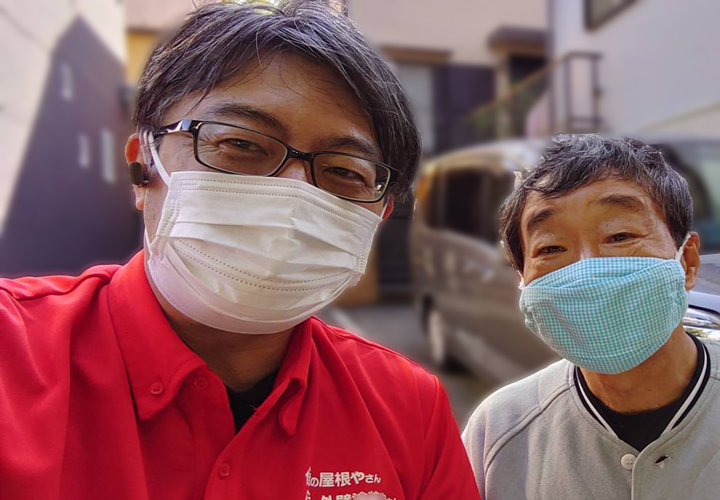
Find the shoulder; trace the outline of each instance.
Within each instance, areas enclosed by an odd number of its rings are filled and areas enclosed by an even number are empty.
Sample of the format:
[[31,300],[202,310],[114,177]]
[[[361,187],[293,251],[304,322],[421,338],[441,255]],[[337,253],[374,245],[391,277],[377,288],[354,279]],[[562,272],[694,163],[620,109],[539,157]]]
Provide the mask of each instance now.
[[571,364],[565,360],[561,360],[525,378],[501,388],[486,398],[478,409],[488,413],[498,411],[506,412],[506,416],[511,417],[512,425],[518,425],[528,414],[545,407],[560,393],[568,387],[568,377]]
[[698,338],[699,341],[706,346],[711,353],[716,353],[720,352],[720,340],[713,338]]
[[[2,335],[2,347],[0,351],[0,385],[18,406],[20,401],[29,406],[34,398],[44,398],[57,389],[56,394],[66,394],[72,354],[78,352],[78,347],[72,340],[84,330],[90,335],[97,337],[97,323],[90,319],[97,316],[88,312],[97,302],[98,290],[108,283],[116,268],[109,266],[91,269],[77,277],[55,276],[40,278],[0,279],[0,331]],[[85,328],[87,320],[93,325],[89,328]],[[94,349],[98,344],[90,344]],[[0,413],[4,410],[0,404]]]
[[568,392],[571,386],[570,370],[572,366],[568,361],[561,360],[526,378],[506,386],[487,397],[473,413],[463,434],[464,441],[469,450],[479,447],[487,462],[508,442],[523,432],[546,410],[559,398]]
[[710,358],[711,376],[717,379],[720,379],[720,340],[717,340],[709,338],[701,338],[700,341],[707,347]]
[[53,297],[70,297],[86,293],[109,282],[114,274],[120,266],[113,265],[111,266],[96,266],[89,269],[79,276],[61,276],[27,277],[12,279],[0,278],[0,296],[6,301],[21,303]]
[[19,339],[31,335],[31,330],[36,330],[39,335],[50,336],[50,331],[64,328],[68,331],[76,318],[82,317],[100,288],[109,282],[118,266],[100,266],[89,269],[80,276],[59,276],[33,277],[14,279],[0,279],[0,328],[5,334],[5,347],[9,346],[14,338],[23,346],[28,348],[29,344]]
[[338,391],[343,404],[352,407],[351,418],[356,429],[363,429],[366,423],[373,427],[373,433],[386,445],[377,449],[390,456],[398,474],[410,491],[411,485],[406,479],[413,479],[418,486],[412,490],[420,493],[409,495],[415,498],[478,498],[477,491],[472,479],[472,473],[446,393],[435,376],[404,356],[344,330],[326,325],[317,319],[313,319],[315,328],[320,331],[315,342],[321,364],[332,371],[332,386],[323,395],[331,397],[333,388]]
[[327,339],[343,360],[347,368],[354,371],[360,370],[365,373],[370,367],[372,372],[380,376],[400,377],[408,380],[412,380],[435,384],[436,378],[415,362],[403,355],[379,344],[361,337],[353,333],[340,328],[328,325],[316,319],[316,328],[322,330]]
[[415,362],[392,350],[339,328],[327,325],[318,319],[313,317],[313,327],[316,333],[320,333],[321,340],[316,343],[325,364],[337,363],[351,378],[355,386],[369,399],[391,401],[398,405],[409,405],[417,409],[418,405],[422,406],[424,412],[431,412],[438,403],[437,399],[446,397],[437,378]]

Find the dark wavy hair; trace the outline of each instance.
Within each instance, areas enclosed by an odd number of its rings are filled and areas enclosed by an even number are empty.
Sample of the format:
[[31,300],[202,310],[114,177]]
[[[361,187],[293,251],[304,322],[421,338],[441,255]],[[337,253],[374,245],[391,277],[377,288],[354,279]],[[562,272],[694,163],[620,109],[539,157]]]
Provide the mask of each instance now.
[[134,122],[140,129],[160,127],[167,110],[181,98],[197,93],[203,98],[214,88],[229,78],[235,76],[259,57],[290,52],[312,59],[333,71],[351,90],[369,117],[384,161],[401,172],[391,187],[391,192],[401,197],[407,194],[418,167],[421,155],[421,140],[407,99],[396,76],[366,40],[353,22],[325,2],[317,0],[295,0],[283,2],[277,7],[255,3],[214,3],[199,7],[181,26],[153,50],[137,87]]
[[508,257],[514,268],[522,272],[524,265],[524,257],[520,227],[520,221],[529,192],[534,191],[547,198],[557,198],[596,181],[612,177],[616,177],[633,181],[645,189],[651,198],[660,208],[677,248],[681,246],[692,226],[693,214],[693,204],[687,182],[667,164],[660,150],[634,139],[606,138],[595,134],[557,135],[552,145],[548,147],[537,166],[525,174],[501,208],[500,231]]

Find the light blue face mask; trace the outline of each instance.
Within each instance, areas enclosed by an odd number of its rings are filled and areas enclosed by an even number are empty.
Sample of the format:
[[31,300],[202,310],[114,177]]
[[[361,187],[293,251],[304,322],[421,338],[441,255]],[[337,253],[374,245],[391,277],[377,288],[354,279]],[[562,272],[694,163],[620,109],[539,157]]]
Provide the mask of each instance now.
[[526,318],[525,324],[561,356],[578,366],[594,372],[613,374],[625,372],[643,363],[666,343],[673,331],[680,323],[687,309],[687,294],[685,290],[685,273],[679,261],[684,243],[674,260],[639,257],[614,257],[585,259],[540,277],[522,288],[520,307]]

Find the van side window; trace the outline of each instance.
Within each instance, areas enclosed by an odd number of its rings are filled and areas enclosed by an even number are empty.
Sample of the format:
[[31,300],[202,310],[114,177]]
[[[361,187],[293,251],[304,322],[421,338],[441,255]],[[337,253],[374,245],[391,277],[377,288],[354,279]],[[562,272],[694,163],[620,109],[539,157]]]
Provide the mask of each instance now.
[[490,244],[497,244],[499,240],[499,210],[502,204],[513,188],[514,176],[511,172],[504,172],[499,173],[494,170],[479,168],[448,171],[445,183],[445,227],[449,230],[467,236],[480,239]]
[[499,229],[500,209],[505,200],[512,192],[515,180],[515,175],[511,172],[504,172],[500,173],[492,172],[488,172],[488,189],[484,204],[487,215],[485,219],[481,238],[494,246],[500,241]]
[[482,219],[485,215],[481,208],[481,197],[483,190],[484,176],[481,171],[473,169],[449,170],[445,178],[444,215],[444,225],[446,229],[469,237],[480,237]]
[[442,191],[442,174],[439,172],[427,173],[420,176],[414,190],[414,195],[417,205],[416,216],[420,217],[428,227],[439,228],[441,224],[441,207],[440,203]]
[[425,208],[423,214],[426,224],[430,227],[438,229],[442,227],[442,219],[443,181],[444,181],[442,173],[436,173],[429,184],[426,197]]

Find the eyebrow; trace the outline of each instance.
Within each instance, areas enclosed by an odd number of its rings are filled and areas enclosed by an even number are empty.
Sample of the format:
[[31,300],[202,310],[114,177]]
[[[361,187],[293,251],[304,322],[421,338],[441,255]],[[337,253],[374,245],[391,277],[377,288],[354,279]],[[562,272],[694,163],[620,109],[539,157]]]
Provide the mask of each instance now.
[[613,194],[602,198],[596,202],[597,204],[620,207],[639,213],[646,213],[646,208],[640,199],[634,196]]
[[[613,194],[604,197],[596,201],[595,204],[622,207],[637,213],[646,213],[646,208],[640,199],[634,196]],[[526,231],[528,235],[540,225],[556,214],[556,211],[552,209],[542,209],[533,215],[527,225]]]
[[[289,132],[286,126],[276,117],[272,114],[251,106],[234,102],[221,102],[210,107],[207,112],[211,116],[245,119],[250,119],[261,122],[272,129],[280,135],[288,136]],[[351,148],[357,150],[360,155],[371,157],[381,157],[380,152],[373,142],[357,137],[356,136],[333,136],[317,142],[324,144],[322,149],[330,151],[334,149]]]
[[542,209],[533,215],[528,223],[526,231],[528,235],[541,224],[551,217],[555,215],[556,211],[552,209]]
[[348,148],[356,150],[363,156],[371,157],[381,157],[377,147],[370,141],[354,136],[337,136],[318,141],[322,146],[324,150],[344,149],[348,149]]
[[251,106],[234,102],[222,102],[212,106],[208,109],[207,113],[213,116],[246,119],[251,119],[262,123],[282,135],[288,135],[287,127],[276,117],[270,113]]

